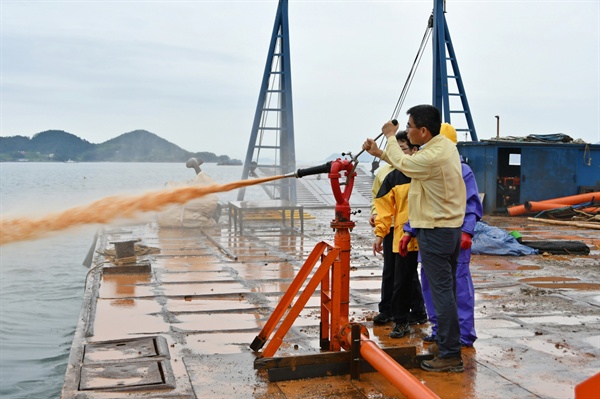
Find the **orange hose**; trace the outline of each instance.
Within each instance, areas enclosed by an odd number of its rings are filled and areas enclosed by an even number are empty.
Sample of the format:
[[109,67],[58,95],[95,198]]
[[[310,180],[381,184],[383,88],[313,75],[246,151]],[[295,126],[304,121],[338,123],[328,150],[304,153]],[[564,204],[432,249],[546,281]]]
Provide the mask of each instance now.
[[363,358],[367,361],[397,388],[409,399],[440,399],[440,397],[433,392],[418,379],[400,365],[377,345],[363,335],[361,335],[361,343],[360,352]]
[[528,212],[523,204],[519,205],[510,207],[507,208],[507,211],[510,216],[516,216],[524,214]]
[[[576,195],[538,201],[538,203],[543,203],[566,204],[557,206],[560,207],[570,205],[574,205],[586,202],[590,202],[594,199],[600,199],[600,192],[593,192],[589,193],[581,194]],[[527,213],[529,211],[526,207],[526,205],[518,205],[511,207],[507,208],[507,211],[510,216],[515,216]],[[549,209],[555,209],[554,207]]]
[[589,202],[593,200],[593,198],[600,199],[600,192],[592,192],[570,196],[539,201],[540,202],[552,202],[570,205],[574,205],[586,202]]
[[540,202],[528,201],[524,203],[524,206],[527,211],[535,212],[540,211],[561,208],[570,206],[571,205],[564,204],[560,204],[552,202]]
[[598,373],[593,376],[575,386],[575,399],[580,399],[593,398],[597,397],[598,393],[600,390],[600,373]]

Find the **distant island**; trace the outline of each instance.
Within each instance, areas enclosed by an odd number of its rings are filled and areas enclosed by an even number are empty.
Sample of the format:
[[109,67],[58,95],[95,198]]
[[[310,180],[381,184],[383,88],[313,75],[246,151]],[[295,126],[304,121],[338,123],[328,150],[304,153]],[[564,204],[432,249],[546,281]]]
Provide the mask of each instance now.
[[240,160],[235,159],[231,159],[226,161],[221,161],[217,162],[217,165],[242,165],[242,161]]
[[215,163],[225,165],[241,165],[243,161],[232,159],[225,155],[217,155],[211,152],[189,152],[172,143],[150,132],[143,130],[137,130],[124,134],[100,144],[93,144],[70,133],[58,130],[50,130],[35,134],[32,138],[22,136],[0,137],[0,162],[22,162],[26,161],[37,162],[186,162],[189,158],[194,157],[208,163]]

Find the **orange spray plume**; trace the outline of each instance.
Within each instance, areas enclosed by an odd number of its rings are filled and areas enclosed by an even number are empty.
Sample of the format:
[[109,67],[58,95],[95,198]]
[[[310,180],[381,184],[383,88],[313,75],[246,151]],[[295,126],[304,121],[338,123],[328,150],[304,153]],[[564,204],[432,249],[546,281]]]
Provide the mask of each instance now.
[[105,224],[118,218],[130,218],[141,212],[158,211],[171,204],[183,204],[189,201],[209,194],[228,191],[239,188],[263,183],[284,178],[285,176],[279,175],[265,178],[238,181],[220,185],[216,184],[205,186],[189,186],[157,191],[131,196],[109,196],[86,205],[68,209],[64,211],[47,215],[38,219],[24,218],[5,219],[3,215],[0,219],[0,245],[26,240],[35,239],[48,233],[67,229],[71,227],[88,224]]

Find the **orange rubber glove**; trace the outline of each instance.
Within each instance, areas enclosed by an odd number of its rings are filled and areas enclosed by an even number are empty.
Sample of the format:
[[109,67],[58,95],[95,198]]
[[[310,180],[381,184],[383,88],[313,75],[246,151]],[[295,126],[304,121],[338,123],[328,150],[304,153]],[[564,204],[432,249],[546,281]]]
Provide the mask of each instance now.
[[462,232],[461,239],[461,246],[460,244],[461,249],[466,250],[472,247],[472,239],[471,235],[465,232]]
[[412,238],[411,234],[410,236],[405,234],[401,239],[399,247],[399,253],[402,257],[406,257],[408,254],[408,244]]

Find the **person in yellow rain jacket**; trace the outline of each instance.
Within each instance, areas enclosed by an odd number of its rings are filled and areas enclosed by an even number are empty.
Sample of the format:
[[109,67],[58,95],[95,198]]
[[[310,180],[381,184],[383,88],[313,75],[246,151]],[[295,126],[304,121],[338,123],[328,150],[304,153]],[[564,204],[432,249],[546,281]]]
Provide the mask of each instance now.
[[[399,256],[398,251],[403,233],[402,226],[408,219],[408,192],[411,180],[396,168],[387,173],[381,182],[373,201],[374,213],[373,224],[376,237],[373,246],[374,254],[383,252],[384,260],[384,269],[382,275],[382,287],[380,307],[380,314],[373,319],[377,325],[393,319],[395,325],[389,337],[394,338],[401,338],[410,332],[409,324],[421,324],[427,322],[427,315],[417,271],[417,264],[418,246],[415,238],[409,244],[409,255],[405,257]],[[399,132],[396,137],[403,152],[409,155],[417,151],[418,147],[410,144],[406,132]],[[394,231],[394,222],[399,227],[398,232]]]
[[[378,305],[379,313],[373,317],[373,324],[385,324],[393,320],[391,308],[392,301],[393,287],[394,256],[392,245],[393,241],[393,227],[392,225],[389,232],[383,239],[383,264],[380,296],[381,294],[381,299]],[[372,186],[372,191],[371,214],[369,221],[370,227],[375,227],[375,222],[377,213],[374,201],[387,174],[394,170],[394,167],[389,164],[385,163],[377,169]]]

